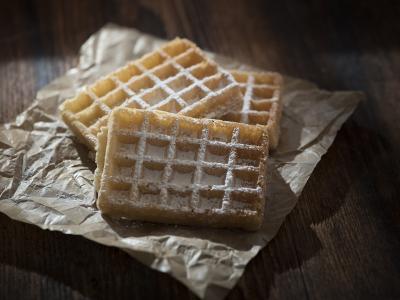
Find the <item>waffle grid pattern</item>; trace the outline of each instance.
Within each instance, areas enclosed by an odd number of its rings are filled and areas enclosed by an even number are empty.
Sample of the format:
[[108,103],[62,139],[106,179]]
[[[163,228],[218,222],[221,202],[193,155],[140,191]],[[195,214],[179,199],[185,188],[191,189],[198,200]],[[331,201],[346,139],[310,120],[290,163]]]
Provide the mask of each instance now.
[[[112,114],[113,118],[109,124],[107,155],[100,164],[100,168],[106,160],[111,164],[96,176],[101,176],[100,198],[106,194],[105,201],[118,201],[139,208],[152,207],[164,212],[173,211],[188,212],[201,215],[206,213],[224,216],[241,214],[258,220],[263,207],[265,188],[265,166],[267,143],[266,131],[259,127],[213,120],[198,120],[165,113],[137,110],[119,109]],[[130,121],[141,120],[134,128],[125,128],[119,120],[123,116],[130,116]],[[104,142],[100,142],[99,148],[104,148]],[[111,144],[116,145],[113,150],[109,150]],[[254,136],[249,137],[250,130]]]
[[282,85],[283,80],[280,74],[271,72],[258,72],[236,71],[231,71],[231,73],[239,85],[243,95],[242,107],[240,111],[231,111],[220,119],[231,121],[239,122],[247,124],[257,124],[267,126],[270,136],[270,147],[274,148],[277,146],[279,138],[279,123],[281,115],[282,105],[281,101]]
[[161,110],[196,117],[219,117],[227,110],[228,106],[239,107],[241,99],[239,86],[230,74],[218,68],[216,64],[205,57],[203,53],[192,43],[186,40],[177,39],[150,53],[120,69],[108,76],[98,81],[73,99],[67,100],[61,108],[61,114],[66,122],[93,151],[96,145],[96,136],[101,127],[105,125],[108,117],[113,108],[117,106],[144,109]]

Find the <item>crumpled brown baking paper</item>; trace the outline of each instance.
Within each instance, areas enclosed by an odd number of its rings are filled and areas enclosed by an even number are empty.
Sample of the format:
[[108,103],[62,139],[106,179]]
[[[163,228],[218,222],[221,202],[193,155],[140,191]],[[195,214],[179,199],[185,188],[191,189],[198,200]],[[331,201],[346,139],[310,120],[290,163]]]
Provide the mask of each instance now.
[[[79,65],[39,91],[33,104],[13,122],[0,127],[0,211],[14,219],[33,224],[45,229],[56,230],[68,234],[76,234],[105,245],[118,247],[150,267],[170,274],[187,286],[198,296],[211,299],[221,298],[233,287],[243,273],[247,264],[275,235],[286,216],[294,207],[303,188],[317,163],[332,143],[339,128],[354,110],[363,94],[355,92],[329,92],[320,90],[313,84],[302,80],[287,78],[284,91],[284,110],[281,124],[282,132],[280,144],[269,160],[269,182],[265,221],[261,230],[253,233],[240,231],[209,229],[111,220],[103,217],[94,206],[95,198],[93,183],[94,164],[88,157],[87,150],[77,142],[70,132],[57,116],[58,105],[66,98],[73,96],[78,88],[158,46],[163,41],[138,31],[112,25],[107,25],[91,37],[81,48]],[[214,56],[215,60],[227,68],[247,68],[239,63],[229,59]]]

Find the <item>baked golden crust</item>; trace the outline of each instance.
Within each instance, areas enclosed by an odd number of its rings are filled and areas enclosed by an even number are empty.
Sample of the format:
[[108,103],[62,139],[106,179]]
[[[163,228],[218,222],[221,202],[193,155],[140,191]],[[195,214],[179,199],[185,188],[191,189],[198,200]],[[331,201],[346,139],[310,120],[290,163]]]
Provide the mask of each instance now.
[[268,130],[270,143],[269,144],[271,149],[276,148],[279,142],[280,128],[280,122],[282,111],[282,94],[283,80],[281,74],[270,72],[254,72],[233,70],[231,73],[240,86],[243,94],[242,102],[242,106],[240,110],[232,110],[221,118],[223,120],[233,121],[248,124],[254,124],[265,125]]
[[65,101],[60,108],[61,117],[79,139],[83,143],[92,151],[96,150],[97,135],[101,127],[106,124],[108,116],[115,107],[126,107],[153,110],[161,110],[193,117],[215,118],[221,116],[231,109],[235,109],[240,107],[242,96],[238,85],[230,73],[221,69],[212,61],[194,44],[187,40],[177,38],[156,50],[100,79],[73,98]]
[[258,229],[262,224],[265,202],[266,176],[266,161],[268,153],[268,134],[265,126],[256,126],[218,120],[197,119],[165,112],[123,108],[117,108],[112,112],[107,128],[102,129],[98,139],[99,145],[96,159],[98,166],[96,173],[96,185],[99,190],[97,204],[102,213],[116,217],[123,217],[136,220],[167,223],[240,228],[251,230]]

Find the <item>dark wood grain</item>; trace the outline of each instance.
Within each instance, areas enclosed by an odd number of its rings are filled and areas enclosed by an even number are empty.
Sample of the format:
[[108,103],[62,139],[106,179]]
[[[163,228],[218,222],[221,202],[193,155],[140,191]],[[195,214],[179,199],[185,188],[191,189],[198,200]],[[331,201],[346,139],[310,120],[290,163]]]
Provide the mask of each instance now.
[[[75,64],[79,46],[94,32],[108,22],[134,27],[161,37],[171,38],[177,35],[190,38],[203,47],[264,68],[311,80],[324,88],[338,90],[363,90],[367,97],[339,133],[335,142],[319,164],[308,182],[297,206],[287,219],[276,238],[250,263],[238,285],[229,294],[228,299],[249,299],[264,298],[277,299],[400,298],[400,160],[400,104],[400,39],[400,3],[395,1],[232,1],[77,1],[26,1],[14,0],[0,5],[0,123],[12,120],[30,104],[37,90]],[[33,226],[13,221],[0,214],[0,299],[119,299],[196,298],[185,287],[168,276],[149,269],[119,250],[102,246],[79,237],[41,230]]]

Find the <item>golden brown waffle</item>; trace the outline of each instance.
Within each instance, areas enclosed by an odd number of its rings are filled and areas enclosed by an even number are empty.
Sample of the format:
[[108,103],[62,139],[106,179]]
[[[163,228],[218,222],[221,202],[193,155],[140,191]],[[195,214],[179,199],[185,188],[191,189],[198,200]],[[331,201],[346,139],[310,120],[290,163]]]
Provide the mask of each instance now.
[[98,169],[96,173],[97,180],[101,179],[97,204],[102,213],[107,215],[145,221],[180,224],[187,224],[220,227],[233,227],[254,230],[259,228],[262,222],[265,202],[265,173],[268,148],[268,135],[265,127],[215,120],[192,118],[164,112],[122,108],[117,108],[112,113],[107,128],[103,129],[99,135],[99,149],[97,153]]
[[193,117],[213,118],[222,116],[226,111],[240,107],[242,96],[238,85],[230,73],[222,70],[212,61],[205,56],[202,51],[191,42],[184,39],[175,39],[156,50],[130,63],[96,82],[72,99],[65,101],[60,108],[62,118],[79,139],[92,150],[96,150],[97,135],[101,127],[105,125],[112,109],[119,106],[152,110],[161,110]]
[[279,142],[280,128],[279,124],[282,110],[282,101],[281,97],[282,91],[282,77],[279,73],[265,72],[230,71],[231,73],[239,84],[243,95],[242,106],[241,110],[232,109],[228,114],[224,115],[221,119],[249,124],[258,124],[267,126],[269,135],[270,147],[272,149],[276,148]]

